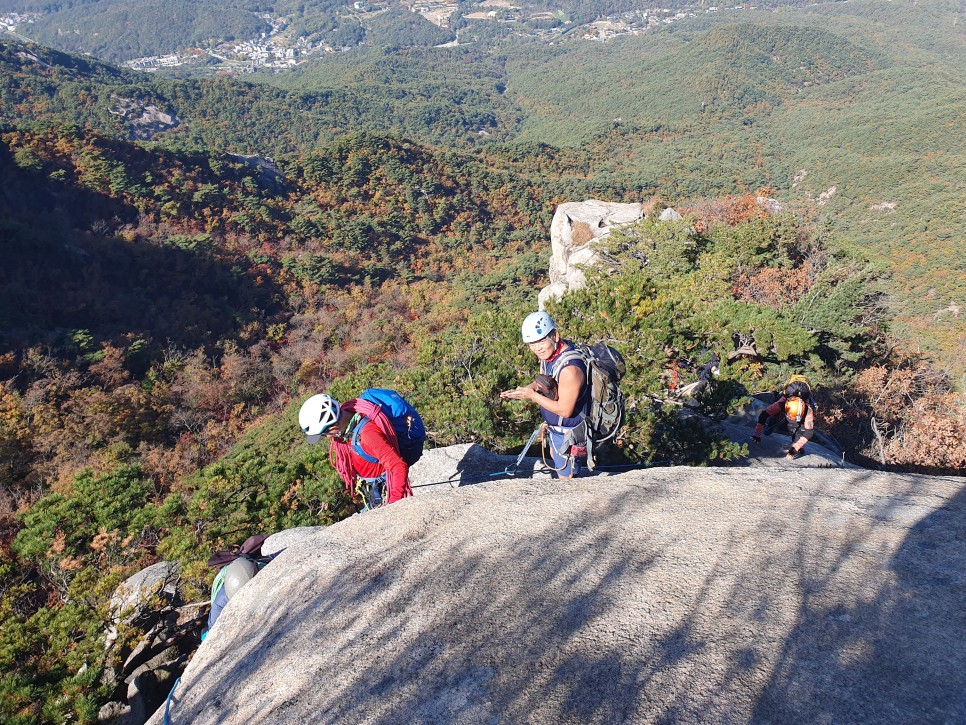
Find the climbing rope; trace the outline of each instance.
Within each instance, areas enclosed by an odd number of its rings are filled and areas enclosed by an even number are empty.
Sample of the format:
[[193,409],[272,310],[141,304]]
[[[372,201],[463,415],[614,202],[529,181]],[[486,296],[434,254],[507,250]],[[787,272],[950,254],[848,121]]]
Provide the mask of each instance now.
[[[421,484],[412,485],[411,488],[438,486],[446,484],[466,484],[504,476],[511,477],[521,473],[531,476],[536,472],[546,472],[546,469],[531,470],[527,469],[512,469],[508,468],[504,470],[457,479],[452,478]],[[596,476],[598,472],[609,471],[644,469],[672,464],[672,460],[662,460],[635,464],[601,465],[595,466],[595,470],[581,475],[581,478]],[[548,466],[548,470],[554,470]]]
[[[555,472],[559,472],[567,468],[569,461],[564,463],[564,465],[559,468],[555,468],[550,464],[546,460],[547,441],[546,430],[545,426],[541,426],[538,430],[540,431],[541,451],[541,455],[544,466]],[[549,445],[553,445],[552,440]]]
[[169,711],[172,698],[177,687],[181,680],[179,676],[175,681],[166,700],[163,721],[163,725],[171,725]]

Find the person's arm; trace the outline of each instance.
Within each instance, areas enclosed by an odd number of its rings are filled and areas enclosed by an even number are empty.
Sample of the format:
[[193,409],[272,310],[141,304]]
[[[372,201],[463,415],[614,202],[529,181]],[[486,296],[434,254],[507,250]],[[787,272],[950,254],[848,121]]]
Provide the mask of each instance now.
[[567,418],[573,417],[576,405],[585,380],[585,374],[580,368],[574,365],[569,365],[560,372],[557,388],[557,400],[553,400],[535,391],[535,383],[528,386],[520,387],[501,393],[501,398],[508,399],[529,400],[555,415]]
[[518,394],[517,391],[528,389],[536,391],[539,387],[535,380],[528,385],[515,388],[509,390],[501,391],[499,395],[503,399],[524,399],[526,398],[525,394]]
[[809,402],[806,407],[806,415],[803,421],[803,428],[806,430],[814,430],[814,408]]
[[781,396],[776,402],[770,405],[761,412],[758,419],[752,438],[757,443],[761,443],[761,436],[768,418],[776,415],[784,409],[785,397]]
[[378,426],[373,423],[366,424],[360,433],[360,442],[364,451],[378,459],[380,465],[386,473],[387,487],[386,503],[392,503],[406,497],[409,491],[408,477],[409,473],[409,466],[390,443]]

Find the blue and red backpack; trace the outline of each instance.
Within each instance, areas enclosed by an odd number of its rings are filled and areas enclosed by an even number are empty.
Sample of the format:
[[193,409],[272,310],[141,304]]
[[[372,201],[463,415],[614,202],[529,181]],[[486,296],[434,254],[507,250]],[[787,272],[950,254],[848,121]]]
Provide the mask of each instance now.
[[[376,405],[386,417],[396,435],[400,457],[410,466],[416,463],[421,457],[426,437],[424,425],[416,409],[397,392],[389,389],[377,388],[369,388],[362,392],[360,398]],[[362,448],[360,437],[363,427],[370,422],[370,417],[363,417],[353,430],[351,436],[351,445],[355,453],[371,463],[378,463],[378,459],[370,455]]]

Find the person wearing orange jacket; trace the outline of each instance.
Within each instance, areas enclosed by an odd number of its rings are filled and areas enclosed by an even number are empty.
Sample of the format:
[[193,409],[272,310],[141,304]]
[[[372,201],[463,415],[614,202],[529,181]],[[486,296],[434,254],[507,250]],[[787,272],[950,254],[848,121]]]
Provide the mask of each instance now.
[[395,502],[412,495],[409,479],[409,465],[401,456],[396,435],[388,419],[373,402],[359,398],[340,403],[329,395],[319,394],[308,399],[300,409],[299,422],[309,444],[315,444],[325,436],[331,440],[330,459],[352,496],[362,495],[367,509]]
[[759,416],[752,438],[755,443],[761,443],[761,436],[768,426],[766,435],[779,426],[785,427],[792,438],[792,442],[786,453],[786,460],[792,460],[800,456],[804,447],[813,436],[816,408],[808,385],[801,382],[790,382],[776,401],[763,410]]

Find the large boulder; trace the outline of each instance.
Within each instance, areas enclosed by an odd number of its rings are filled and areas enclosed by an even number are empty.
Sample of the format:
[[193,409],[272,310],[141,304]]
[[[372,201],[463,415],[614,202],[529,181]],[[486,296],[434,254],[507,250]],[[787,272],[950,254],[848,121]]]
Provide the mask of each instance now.
[[[472,443],[425,450],[420,460],[410,468],[410,479],[414,496],[423,496],[433,493],[441,493],[463,486],[472,485],[499,478],[521,477],[543,479],[550,479],[551,472],[542,466],[541,458],[526,456],[517,464],[517,456],[497,454],[489,451],[478,444]],[[268,556],[277,554],[303,540],[315,536],[327,527],[298,527],[271,534],[262,545],[262,552]],[[535,442],[531,452],[539,452],[539,442]]]
[[[792,466],[772,468],[666,468],[566,481],[505,479],[412,498],[342,522],[292,542],[272,565],[237,593],[193,658],[171,700],[171,723],[212,723],[609,722],[742,723],[815,722],[966,722],[966,579],[966,490],[961,479]],[[158,710],[149,722],[160,725],[163,713]]]
[[143,624],[146,617],[153,618],[157,609],[158,600],[173,605],[178,599],[178,585],[180,577],[180,565],[176,562],[162,561],[148,567],[131,576],[119,585],[112,596],[109,606],[112,625],[108,632],[107,641],[108,647],[117,637],[117,625],[123,623],[133,625]]
[[[421,458],[410,470],[410,479],[415,496],[433,491],[474,484],[495,477],[509,477],[514,471],[519,475],[529,477],[550,478],[550,470],[542,470],[541,458],[527,455],[517,464],[518,456],[497,454],[489,451],[478,444],[458,444],[442,448],[426,450]],[[540,447],[539,441],[535,441],[529,452],[539,455]]]
[[551,242],[552,252],[549,269],[550,285],[540,291],[538,300],[541,310],[548,299],[558,299],[569,291],[582,288],[586,283],[585,269],[600,264],[600,257],[595,248],[595,241],[609,234],[615,226],[636,222],[645,216],[645,206],[639,203],[619,203],[594,200],[587,200],[582,202],[568,202],[558,206],[551,224]]
[[[185,603],[180,588],[180,566],[175,562],[159,562],[137,573],[120,584],[110,602],[111,625],[105,643],[109,664],[102,675],[102,684],[112,689],[111,701],[99,711],[99,721],[108,725],[142,725],[146,719],[163,701],[173,681],[183,670],[189,655],[196,647],[207,616],[208,602]],[[127,631],[136,633],[135,637],[119,637],[122,623]]]

